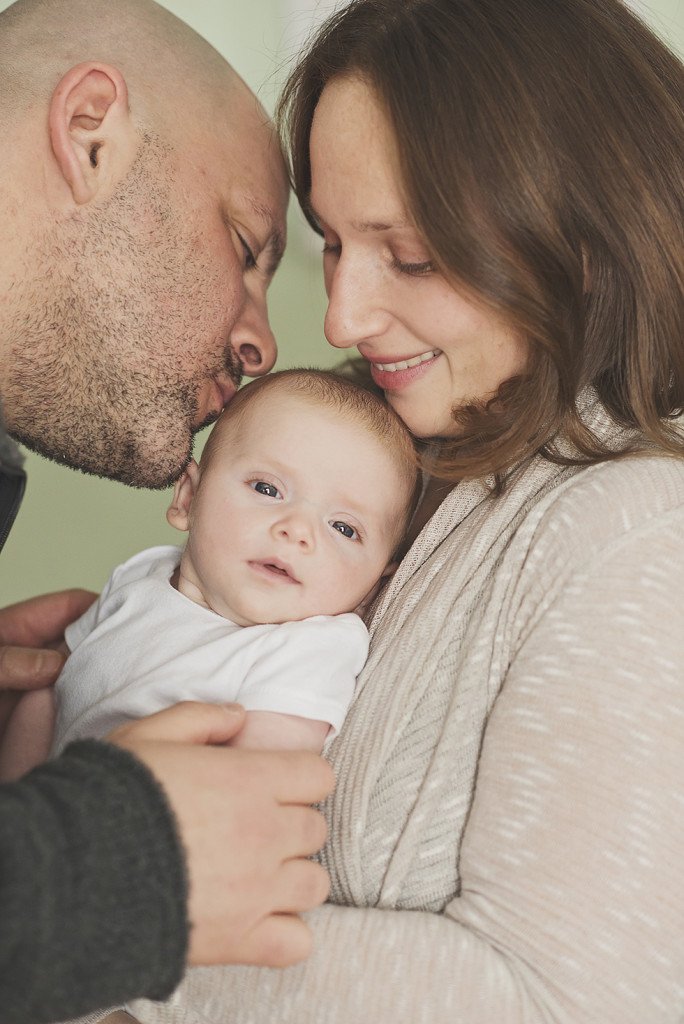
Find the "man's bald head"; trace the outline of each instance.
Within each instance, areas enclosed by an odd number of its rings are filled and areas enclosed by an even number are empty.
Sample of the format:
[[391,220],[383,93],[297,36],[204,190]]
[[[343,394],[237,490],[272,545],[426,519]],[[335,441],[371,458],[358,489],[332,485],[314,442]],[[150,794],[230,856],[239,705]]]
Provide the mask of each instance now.
[[0,251],[0,388],[7,428],[20,441],[51,458],[82,470],[145,486],[164,486],[179,475],[190,456],[194,431],[217,416],[244,372],[255,376],[271,368],[276,348],[266,317],[265,292],[283,250],[288,186],[279,141],[264,111],[243,81],[208,43],[170,13],[149,0],[20,0],[0,16],[0,229],[4,244]]
[[208,42],[164,8],[147,0],[42,0],[19,0],[0,14],[0,70],[7,83],[0,96],[0,108],[9,114],[18,105],[48,99],[67,68],[87,60],[99,60],[115,65],[127,81],[133,107],[142,116],[165,116],[170,87],[175,98],[194,96],[215,87],[248,91],[236,73]]

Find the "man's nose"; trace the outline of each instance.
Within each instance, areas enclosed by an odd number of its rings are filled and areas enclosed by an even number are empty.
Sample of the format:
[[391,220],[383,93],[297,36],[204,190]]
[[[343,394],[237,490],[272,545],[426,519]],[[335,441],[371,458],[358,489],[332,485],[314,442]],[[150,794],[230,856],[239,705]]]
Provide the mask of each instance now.
[[240,358],[245,375],[253,377],[265,374],[271,370],[277,358],[277,345],[270,327],[265,299],[256,299],[247,295],[245,305],[231,332],[231,345]]

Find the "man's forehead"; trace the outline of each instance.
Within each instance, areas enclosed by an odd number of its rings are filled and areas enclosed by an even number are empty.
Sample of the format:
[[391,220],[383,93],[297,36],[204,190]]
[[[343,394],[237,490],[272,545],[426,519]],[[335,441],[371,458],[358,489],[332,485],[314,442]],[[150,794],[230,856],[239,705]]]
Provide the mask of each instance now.
[[268,235],[273,236],[275,256],[282,255],[286,228],[286,214],[290,188],[286,162],[276,128],[268,114],[256,97],[240,78],[235,75],[231,87],[215,98],[216,104],[211,110],[210,138],[219,164],[219,173],[227,178],[229,190],[237,202],[245,205],[262,221]]

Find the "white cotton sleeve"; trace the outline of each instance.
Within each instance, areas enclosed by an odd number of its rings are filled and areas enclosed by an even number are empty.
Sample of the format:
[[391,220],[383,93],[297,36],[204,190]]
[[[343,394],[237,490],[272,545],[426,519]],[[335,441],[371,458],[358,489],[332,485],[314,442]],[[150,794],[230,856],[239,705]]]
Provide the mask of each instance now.
[[358,615],[349,613],[336,616],[317,616],[305,620],[284,623],[268,635],[235,697],[246,709],[285,713],[329,723],[335,732],[339,731],[353,696],[356,678],[365,664],[369,642],[367,629]]
[[103,605],[111,592],[116,575],[116,569],[108,579],[98,599],[91,604],[84,614],[69,625],[65,631],[65,640],[70,652],[74,651],[90,634],[98,623]]
[[65,641],[70,652],[73,652],[91,632],[95,625],[97,620],[97,610],[96,606],[98,602],[96,601],[89,607],[83,615],[69,625],[65,630]]
[[91,604],[85,613],[67,627],[65,631],[65,642],[72,653],[89,635],[102,619],[111,615],[118,606],[117,591],[131,581],[143,578],[161,562],[168,566],[169,575],[180,559],[181,550],[174,546],[167,545],[143,550],[115,568],[108,578],[97,600]]
[[684,1008],[684,706],[682,639],[684,635],[684,548],[679,512],[658,518],[618,541],[571,579],[531,629],[511,665],[485,732],[474,797],[460,856],[461,894],[440,913],[326,906],[306,916],[313,933],[313,952],[305,962],[284,971],[241,967],[192,969],[169,1003],[133,1002],[130,1009],[143,1024],[220,1024],[229,1012],[231,1024],[398,1024],[494,1024],[676,1024]]

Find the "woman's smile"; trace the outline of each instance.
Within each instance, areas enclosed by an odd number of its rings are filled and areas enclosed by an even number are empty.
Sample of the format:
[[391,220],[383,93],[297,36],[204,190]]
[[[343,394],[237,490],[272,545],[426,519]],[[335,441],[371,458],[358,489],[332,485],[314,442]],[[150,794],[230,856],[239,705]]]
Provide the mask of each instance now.
[[434,350],[412,358],[393,362],[381,362],[371,361],[371,375],[375,383],[385,391],[396,390],[407,387],[431,368],[437,358],[441,356],[441,350]]
[[439,350],[435,350],[407,359],[391,361],[373,361],[373,365],[379,370],[385,371],[394,372],[411,368],[429,360],[440,354]]

